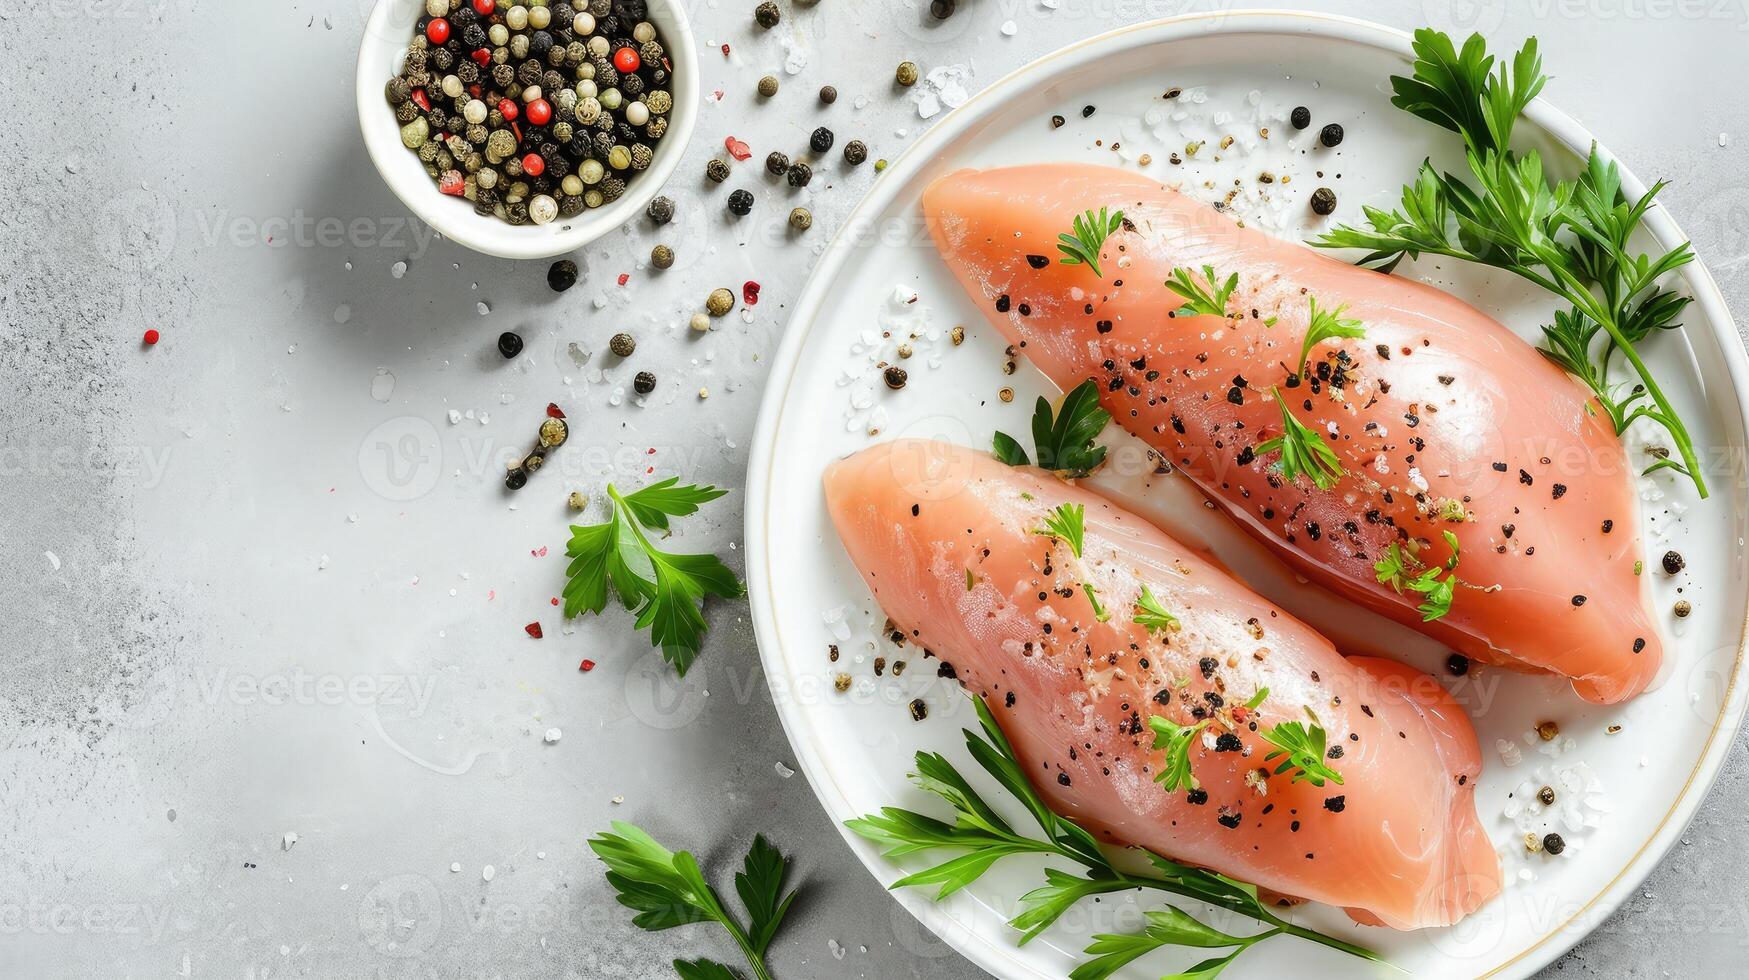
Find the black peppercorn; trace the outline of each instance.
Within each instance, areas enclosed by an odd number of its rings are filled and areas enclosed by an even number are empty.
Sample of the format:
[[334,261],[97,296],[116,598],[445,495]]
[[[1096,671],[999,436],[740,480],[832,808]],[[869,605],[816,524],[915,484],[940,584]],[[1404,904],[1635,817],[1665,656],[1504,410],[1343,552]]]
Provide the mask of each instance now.
[[1543,842],[1544,851],[1552,855],[1560,855],[1565,849],[1566,843],[1559,833],[1550,833],[1544,837]]
[[523,468],[519,467],[508,470],[504,484],[508,489],[513,491],[522,489],[528,481],[528,474]]
[[521,353],[524,347],[524,341],[519,335],[513,332],[507,331],[501,334],[497,342],[498,351],[506,359],[513,359]]
[[630,334],[622,332],[614,335],[610,340],[609,346],[612,353],[619,358],[629,357],[635,352],[636,346],[635,340]]
[[944,20],[953,15],[956,9],[956,0],[931,0],[930,7],[931,14],[935,19]]
[[767,29],[773,28],[779,23],[781,16],[778,5],[770,0],[766,0],[755,7],[755,21],[761,27]]
[[1066,121],[1065,117],[1059,114],[1051,116],[1051,124],[1053,129],[1061,128],[1062,126],[1066,125]]
[[828,152],[833,146],[835,137],[832,131],[825,127],[818,127],[810,136],[810,148],[816,153],[822,154]]
[[1311,209],[1320,216],[1328,216],[1334,212],[1337,202],[1336,194],[1328,187],[1319,187],[1312,194],[1310,200]]
[[812,174],[811,168],[807,165],[802,163],[795,163],[787,170],[787,181],[791,187],[805,187],[811,182]]
[[1447,658],[1447,671],[1454,676],[1462,676],[1468,673],[1470,665],[1468,658],[1460,654],[1453,653]]
[[1674,575],[1682,571],[1685,567],[1685,559],[1677,552],[1673,550],[1666,552],[1662,558],[1662,566],[1668,574]]
[[635,376],[633,384],[634,391],[641,395],[646,395],[652,392],[656,386],[656,377],[652,372],[642,371]]
[[727,180],[730,175],[730,169],[727,162],[719,158],[714,158],[707,163],[706,175],[712,182],[721,183]]
[[765,163],[766,171],[775,176],[781,176],[788,170],[790,163],[788,156],[780,151],[772,151],[768,156]]
[[658,196],[646,207],[646,216],[654,223],[658,225],[664,225],[670,222],[674,215],[674,202],[666,196]]
[[822,104],[829,105],[835,103],[838,93],[835,87],[830,85],[826,85],[821,88],[819,94],[819,98]]
[[909,711],[912,718],[916,721],[922,721],[927,717],[928,713],[927,703],[920,698],[911,700],[909,707]]
[[847,163],[853,166],[859,165],[866,161],[868,154],[868,150],[865,144],[859,140],[852,140],[845,145],[843,152],[844,158]]
[[1344,128],[1338,123],[1332,123],[1325,126],[1320,132],[1319,141],[1326,147],[1336,147],[1344,140]]
[[744,189],[738,189],[729,196],[727,204],[728,211],[737,216],[745,216],[751,212],[754,202],[752,193]]
[[578,277],[578,266],[572,261],[567,259],[554,262],[548,271],[547,280],[550,288],[556,292],[564,292],[576,284]]
[[1293,109],[1290,115],[1290,121],[1296,130],[1305,130],[1311,123],[1311,113],[1309,108],[1305,106],[1298,106]]
[[889,366],[884,373],[884,379],[887,386],[891,389],[897,390],[905,387],[909,376],[904,369],[897,366]]

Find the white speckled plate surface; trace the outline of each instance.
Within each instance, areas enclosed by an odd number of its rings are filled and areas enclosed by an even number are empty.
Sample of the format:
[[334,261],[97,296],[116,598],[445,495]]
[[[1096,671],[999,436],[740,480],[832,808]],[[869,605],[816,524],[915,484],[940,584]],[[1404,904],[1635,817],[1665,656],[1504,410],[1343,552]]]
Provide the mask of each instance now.
[[[1003,344],[938,261],[916,209],[924,185],[955,167],[1075,160],[1135,167],[1211,202],[1241,182],[1234,210],[1279,235],[1298,238],[1316,231],[1305,199],[1321,184],[1338,192],[1338,220],[1356,220],[1361,203],[1389,204],[1426,154],[1457,168],[1456,139],[1389,106],[1387,76],[1407,68],[1408,38],[1384,27],[1318,15],[1254,12],[1187,17],[1145,25],[1076,44],[993,85],[928,133],[884,175],[824,258],[800,302],[772,373],[749,473],[748,574],[765,670],[798,758],[827,811],[839,822],[888,804],[934,809],[904,778],[915,750],[940,750],[971,773],[958,730],[974,718],[957,686],[924,669],[876,677],[873,659],[905,657],[878,635],[883,618],[839,546],[826,515],[818,480],[828,461],[891,436],[936,436],[986,448],[994,428],[1023,433],[1033,398],[1055,392],[1028,364],[1005,376]],[[1182,537],[1204,542],[1272,598],[1324,628],[1347,649],[1387,652],[1440,675],[1474,717],[1486,759],[1476,801],[1509,878],[1505,895],[1453,929],[1403,933],[1357,927],[1332,908],[1301,907],[1292,918],[1372,945],[1404,969],[1421,976],[1528,976],[1604,920],[1662,857],[1703,798],[1742,714],[1740,664],[1749,581],[1743,564],[1746,357],[1711,278],[1698,263],[1686,271],[1685,288],[1696,298],[1681,332],[1649,343],[1650,358],[1704,450],[1714,494],[1704,502],[1670,476],[1642,480],[1651,600],[1669,632],[1667,673],[1657,688],[1624,707],[1587,706],[1556,681],[1478,669],[1459,679],[1439,670],[1447,652],[1415,634],[1357,611],[1330,618],[1331,601],[1284,573],[1205,508],[1178,477],[1151,477],[1128,437],[1115,438],[1114,464],[1099,482]],[[1065,977],[1092,933],[1134,929],[1140,910],[1127,898],[1080,906],[1024,949],[1003,923],[1039,877],[1039,864],[1014,858],[940,906],[916,892],[898,897],[924,924],[1000,977]],[[1518,281],[1445,262],[1424,261],[1398,270],[1453,291],[1533,339],[1551,303]],[[1362,976],[1361,964],[1319,947],[1274,939],[1248,951],[1228,977]],[[1591,139],[1572,119],[1539,102],[1521,131],[1564,169]],[[898,393],[881,386],[876,365],[914,332],[909,384]],[[1143,958],[1119,976],[1151,978],[1194,961],[1169,950]],[[894,866],[865,841],[845,838],[883,882],[921,865]],[[1572,843],[1559,858],[1525,852],[1521,838],[1555,829]],[[1547,782],[1559,789],[1561,806],[1514,815],[1515,801]],[[1317,126],[1339,120],[1348,134],[1338,152],[1313,147]],[[1673,219],[1656,207],[1647,225],[1666,247],[1683,239]],[[1289,109],[1311,105],[1316,125],[1299,133],[1286,123]],[[1175,167],[1167,158],[1193,139],[1211,141],[1202,154]],[[1673,578],[1657,568],[1669,548],[1687,557],[1688,570]],[[1562,736],[1546,744],[1528,733],[1540,720],[1558,721]],[[926,722],[913,722],[904,706],[921,696],[932,708]],[[1679,622],[1668,612],[1679,597],[1693,602],[1694,614]],[[831,677],[842,669],[855,679],[848,693],[835,692]],[[1293,180],[1264,186],[1254,178],[1264,169]],[[1228,151],[1211,152],[1225,133],[1237,138]],[[963,345],[950,342],[953,326],[966,326]]]

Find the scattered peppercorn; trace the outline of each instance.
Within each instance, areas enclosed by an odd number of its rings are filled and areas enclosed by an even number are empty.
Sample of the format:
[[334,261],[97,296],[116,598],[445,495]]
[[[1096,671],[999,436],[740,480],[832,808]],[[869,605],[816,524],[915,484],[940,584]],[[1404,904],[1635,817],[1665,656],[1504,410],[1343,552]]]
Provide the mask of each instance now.
[[730,169],[728,163],[720,158],[713,158],[706,164],[706,177],[716,183],[721,183],[727,180],[730,175]]
[[636,349],[635,339],[628,333],[622,332],[614,334],[610,341],[609,346],[611,351],[615,356],[623,358],[632,356]]
[[1327,798],[1324,802],[1324,807],[1329,811],[1335,813],[1340,813],[1344,811],[1345,807],[1345,795],[1338,795]]
[[757,87],[758,94],[765,98],[770,98],[776,95],[779,90],[779,81],[774,75],[765,75],[759,81]]
[[648,371],[640,371],[634,378],[633,387],[636,394],[647,395],[654,391],[656,384],[656,378],[654,374]]
[[506,359],[513,359],[521,353],[524,347],[524,341],[519,335],[513,332],[507,331],[501,334],[497,342],[498,352]]
[[931,15],[938,20],[944,20],[952,16],[956,10],[956,0],[931,0],[930,7]]
[[845,145],[843,155],[846,162],[854,167],[866,161],[868,154],[868,150],[865,144],[859,140],[852,140]]
[[1337,204],[1336,194],[1329,187],[1319,187],[1312,194],[1310,200],[1310,206],[1313,212],[1321,216],[1327,216],[1333,213]]
[[1454,676],[1462,676],[1468,673],[1470,665],[1469,659],[1461,654],[1452,653],[1447,659],[1447,671]]
[[814,217],[807,208],[797,207],[791,211],[788,221],[790,227],[797,231],[807,231],[811,226]]
[[1535,730],[1542,741],[1553,741],[1559,734],[1559,724],[1551,720],[1538,723]]
[[1540,788],[1537,794],[1538,800],[1545,806],[1549,806],[1554,804],[1556,798],[1556,794],[1552,787],[1545,785]]
[[506,488],[513,491],[522,489],[526,485],[529,475],[522,467],[518,466],[508,469],[505,481]]
[[826,85],[821,88],[819,92],[819,98],[822,104],[830,105],[836,102],[838,93],[835,87],[830,85]]
[[889,366],[884,373],[885,384],[891,389],[897,390],[905,387],[908,379],[908,374],[904,369],[896,366]]
[[755,7],[755,22],[762,28],[769,29],[775,27],[781,19],[780,11],[778,5],[770,0],[765,0]]
[[659,244],[653,247],[651,254],[652,265],[659,270],[669,269],[675,262],[675,253],[669,245]]
[[710,293],[706,302],[706,309],[711,317],[722,317],[732,310],[735,302],[734,295],[731,290],[724,288],[717,288]]
[[928,707],[926,702],[920,698],[912,700],[909,704],[909,712],[914,721],[922,721],[926,719],[928,715]]
[[1665,553],[1662,559],[1662,566],[1667,573],[1673,575],[1677,574],[1685,568],[1685,559],[1677,552],[1673,550]]
[[666,225],[671,221],[674,215],[674,202],[666,196],[658,196],[650,202],[646,209],[646,216],[654,223],[658,225]]
[[753,207],[754,201],[753,195],[745,189],[738,189],[729,196],[727,207],[729,212],[737,216],[744,216],[750,213]]
[[829,151],[834,144],[835,135],[828,127],[820,127],[815,129],[810,137],[810,147],[816,154],[823,154]]
[[1051,124],[1053,129],[1057,129],[1062,127],[1067,124],[1065,117],[1059,114],[1054,114],[1051,118]]
[[1308,106],[1296,106],[1290,114],[1290,121],[1296,130],[1305,130],[1311,123],[1311,112]]
[[703,313],[697,313],[692,315],[689,321],[689,325],[692,330],[700,333],[707,332],[710,328],[710,317]]
[[807,164],[797,162],[791,165],[787,171],[787,181],[789,186],[797,188],[806,187],[812,180],[812,170]]
[[551,289],[556,292],[563,292],[574,286],[578,278],[578,268],[574,261],[565,259],[556,261],[550,266],[547,277],[547,281]]
[[1337,123],[1331,123],[1322,128],[1319,137],[1321,143],[1326,147],[1334,148],[1342,143],[1345,134],[1342,126]]
[[903,61],[897,68],[895,74],[895,80],[900,86],[909,87],[915,84],[919,76],[917,65],[910,61]]
[[1676,617],[1681,618],[1686,618],[1692,613],[1692,607],[1690,602],[1686,600],[1679,600],[1675,603],[1673,611]]
[[1564,851],[1566,844],[1561,835],[1557,833],[1550,833],[1543,838],[1543,847],[1546,852],[1552,855],[1559,855]]
[[788,170],[790,163],[788,156],[780,151],[772,151],[766,159],[765,166],[767,172],[775,176],[781,176]]

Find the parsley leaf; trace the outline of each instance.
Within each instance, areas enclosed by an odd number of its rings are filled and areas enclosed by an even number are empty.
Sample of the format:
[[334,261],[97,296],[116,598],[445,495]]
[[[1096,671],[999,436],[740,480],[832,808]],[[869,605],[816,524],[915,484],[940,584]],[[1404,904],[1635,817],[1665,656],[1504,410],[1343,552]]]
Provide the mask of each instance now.
[[1165,284],[1171,291],[1185,300],[1185,305],[1174,311],[1175,315],[1205,315],[1229,317],[1227,306],[1238,285],[1239,278],[1237,273],[1230,274],[1224,282],[1219,281],[1212,265],[1203,265],[1202,270],[1204,282],[1198,283],[1186,268],[1175,268]]
[[1419,609],[1425,622],[1436,620],[1450,613],[1456,587],[1461,582],[1455,574],[1460,558],[1458,539],[1451,531],[1443,531],[1442,535],[1451,553],[1443,565],[1424,568],[1418,572],[1412,571],[1411,566],[1414,562],[1405,556],[1397,541],[1390,543],[1384,555],[1373,564],[1377,581],[1390,586],[1399,593],[1407,589],[1423,596],[1424,600]]
[[1362,338],[1366,334],[1361,321],[1341,316],[1347,306],[1341,305],[1333,310],[1320,308],[1316,298],[1312,295],[1309,299],[1310,311],[1309,324],[1302,346],[1298,370],[1300,374],[1305,374],[1312,349],[1324,341],[1336,338]]
[[[897,858],[935,851],[958,852],[944,863],[902,878],[892,886],[939,885],[938,899],[974,881],[1003,857],[1037,853],[1073,862],[1086,871],[1082,878],[1054,868],[1045,871],[1045,885],[1021,896],[1022,909],[1008,924],[1020,932],[1022,945],[1041,933],[1080,900],[1097,895],[1139,889],[1152,889],[1195,900],[1259,922],[1267,931],[1234,942],[1245,946],[1271,936],[1289,935],[1380,963],[1380,956],[1363,947],[1284,921],[1259,900],[1256,888],[1212,872],[1149,854],[1153,875],[1118,870],[1087,831],[1049,810],[984,700],[974,697],[981,732],[964,731],[967,750],[980,767],[1029,811],[1041,835],[1032,837],[1011,827],[941,754],[917,752],[913,781],[948,804],[953,811],[952,822],[894,807],[847,822],[847,828],[885,848],[886,857]],[[1217,931],[1181,921],[1191,917],[1175,910],[1150,921],[1178,937],[1155,944],[1219,947],[1228,943],[1208,941]]]
[[651,542],[645,530],[667,531],[670,517],[691,516],[701,505],[727,493],[712,486],[680,486],[671,478],[630,494],[622,494],[610,484],[606,490],[613,503],[606,523],[573,527],[567,553],[571,558],[563,591],[565,616],[574,617],[584,612],[600,614],[606,607],[610,593],[617,595],[622,605],[635,613],[635,629],[649,629],[652,642],[682,677],[698,655],[707,626],[700,608],[706,596],[738,599],[746,590],[735,574],[714,555],[672,553],[659,550]]
[[1176,616],[1169,612],[1152,592],[1148,586],[1144,584],[1140,595],[1136,601],[1137,612],[1133,618],[1134,622],[1152,632],[1178,628],[1179,622]]
[[1082,556],[1084,541],[1084,504],[1064,503],[1051,511],[1045,522],[1044,527],[1034,530],[1034,534],[1054,537],[1064,541],[1069,547],[1074,556],[1078,558]]
[[[1106,458],[1106,447],[1095,445],[1095,439],[1111,420],[1111,415],[1099,406],[1097,384],[1089,378],[1065,395],[1060,411],[1053,414],[1050,402],[1041,396],[1036,402],[1032,426],[1039,467],[1056,471],[1069,478],[1086,477]],[[993,453],[997,459],[1010,465],[1027,465],[1030,461],[1016,439],[998,431],[994,437]]]
[[1213,977],[1249,945],[1275,934],[1273,931],[1250,937],[1233,936],[1205,925],[1175,906],[1168,905],[1164,908],[1144,913],[1147,924],[1141,933],[1121,934],[1096,934],[1085,951],[1097,957],[1081,964],[1069,974],[1070,980],[1106,980],[1124,966],[1145,954],[1167,946],[1202,948],[1239,947],[1230,954],[1198,964],[1188,972],[1176,975],[1178,979]]
[[1256,455],[1265,455],[1279,451],[1282,455],[1277,467],[1285,480],[1292,481],[1302,474],[1310,477],[1319,490],[1330,490],[1341,478],[1345,472],[1336,453],[1317,432],[1300,422],[1292,413],[1287,402],[1278,389],[1272,386],[1270,390],[1278,404],[1282,416],[1283,434],[1258,444],[1255,449]]
[[1291,721],[1260,729],[1259,736],[1277,748],[1265,756],[1266,765],[1279,758],[1283,760],[1274,770],[1275,775],[1293,771],[1292,782],[1307,781],[1317,787],[1323,787],[1327,781],[1343,785],[1343,776],[1326,763],[1327,735],[1324,729],[1315,723],[1310,725],[1297,721]]
[[1210,723],[1205,719],[1192,726],[1179,725],[1161,716],[1150,716],[1149,723],[1156,735],[1153,749],[1166,751],[1166,759],[1155,779],[1169,792],[1175,791],[1182,786],[1196,790],[1200,785],[1192,773],[1189,756],[1198,732]]
[[[1673,329],[1689,299],[1657,283],[1695,258],[1688,242],[1660,254],[1641,253],[1630,244],[1664,183],[1660,182],[1634,200],[1623,189],[1619,167],[1592,147],[1578,178],[1564,181],[1548,177],[1535,150],[1519,155],[1510,149],[1513,124],[1546,83],[1535,38],[1529,39],[1508,64],[1487,53],[1484,39],[1474,34],[1459,49],[1441,32],[1424,29],[1415,32],[1412,76],[1392,76],[1394,105],[1462,136],[1469,176],[1442,174],[1425,162],[1413,183],[1405,187],[1398,210],[1364,208],[1366,227],[1340,226],[1313,242],[1316,247],[1366,249],[1361,264],[1393,267],[1404,255],[1439,254],[1507,270],[1559,297],[1567,306],[1545,330],[1544,355],[1587,385],[1620,434],[1641,418],[1664,428],[1678,454],[1661,458],[1644,472],[1671,469],[1690,479],[1703,500],[1709,494],[1693,439],[1636,346],[1658,331]],[[1607,379],[1618,355],[1630,365],[1638,381],[1630,385],[1611,385]]]
[[[789,861],[761,836],[756,836],[741,873],[736,875],[736,889],[750,916],[751,928],[744,928],[738,918],[728,911],[689,852],[670,852],[643,830],[627,822],[613,821],[611,830],[588,840],[589,847],[607,867],[606,877],[621,904],[637,911],[633,924],[650,932],[687,924],[714,921],[723,926],[741,949],[757,980],[772,980],[764,958],[772,938],[797,893],[782,894]],[[673,964],[681,980],[720,980],[737,977],[731,969],[709,960],[677,961]]]
[[1082,588],[1094,610],[1096,621],[1103,623],[1110,620],[1110,612],[1104,608],[1098,598],[1096,589],[1091,583],[1083,582]]
[[1123,225],[1123,211],[1110,212],[1103,206],[1098,212],[1089,210],[1072,219],[1072,234],[1060,234],[1058,248],[1063,256],[1059,261],[1065,265],[1086,264],[1097,277],[1104,278],[1099,263],[1100,252],[1106,240]]

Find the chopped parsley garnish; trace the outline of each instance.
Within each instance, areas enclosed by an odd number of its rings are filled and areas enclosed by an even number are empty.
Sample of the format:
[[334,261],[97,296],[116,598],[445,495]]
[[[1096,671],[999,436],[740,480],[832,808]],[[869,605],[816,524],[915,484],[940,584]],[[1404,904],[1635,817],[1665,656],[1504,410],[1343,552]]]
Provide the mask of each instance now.
[[[1111,420],[1111,415],[1099,406],[1098,385],[1091,378],[1070,391],[1064,398],[1061,409],[1053,415],[1049,401],[1041,396],[1036,403],[1032,426],[1039,467],[1056,471],[1069,478],[1085,477],[1105,460],[1106,448],[1095,444],[1095,439]],[[1028,465],[1030,460],[1018,441],[1005,433],[996,432],[993,442],[993,453],[997,459],[1009,465]]]
[[1283,434],[1257,445],[1255,451],[1258,456],[1280,451],[1281,455],[1277,468],[1285,480],[1292,481],[1303,474],[1309,477],[1320,490],[1330,490],[1345,473],[1336,453],[1317,432],[1300,422],[1292,413],[1287,401],[1273,385],[1271,392],[1278,404],[1282,416]]
[[655,548],[646,531],[669,531],[669,518],[691,516],[703,505],[728,493],[713,486],[677,485],[677,478],[670,478],[623,496],[611,483],[606,490],[612,502],[607,522],[588,526],[573,526],[567,553],[571,558],[563,591],[565,616],[574,617],[585,611],[598,614],[605,609],[611,590],[626,609],[635,611],[635,629],[649,629],[652,642],[682,677],[698,655],[707,626],[700,608],[705,597],[738,598],[745,594],[745,587],[716,555],[668,553]]
[[1175,315],[1208,315],[1222,317],[1229,317],[1227,306],[1238,285],[1239,278],[1237,273],[1230,274],[1224,282],[1220,281],[1212,265],[1203,265],[1202,270],[1204,282],[1198,283],[1186,268],[1174,268],[1165,286],[1186,301],[1184,306],[1175,311]]
[[1133,620],[1137,624],[1152,632],[1178,628],[1179,622],[1178,618],[1167,610],[1154,594],[1148,586],[1144,584],[1141,593],[1136,602],[1137,611]]
[[1072,222],[1072,234],[1060,234],[1058,248],[1062,255],[1060,262],[1067,265],[1086,264],[1097,277],[1104,278],[1099,263],[1100,252],[1106,240],[1123,225],[1123,211],[1110,212],[1108,208],[1102,207],[1098,212],[1090,210],[1075,217]]
[[1166,757],[1155,780],[1163,785],[1165,791],[1172,792],[1180,788],[1197,789],[1200,785],[1191,770],[1189,754],[1199,732],[1210,723],[1207,718],[1191,726],[1179,725],[1161,716],[1150,716],[1149,723],[1156,737],[1152,748],[1166,752]]
[[1265,756],[1265,764],[1281,759],[1272,774],[1279,775],[1292,771],[1291,782],[1306,781],[1317,787],[1322,787],[1328,781],[1343,785],[1343,776],[1326,763],[1327,737],[1325,730],[1315,723],[1309,725],[1298,721],[1290,721],[1259,729],[1259,736],[1277,748]]
[[[749,916],[746,925],[726,907],[690,852],[671,852],[640,828],[614,820],[611,831],[588,840],[589,847],[607,867],[606,877],[621,904],[637,912],[632,923],[646,931],[659,931],[693,923],[713,921],[724,927],[742,952],[756,980],[770,980],[774,976],[765,962],[765,954],[798,892],[784,890],[791,860],[757,834],[735,879],[736,891]],[[674,961],[674,967],[681,980],[738,980],[740,975],[724,965],[705,959]]]
[[1110,613],[1103,606],[1097,596],[1097,591],[1091,583],[1083,582],[1082,587],[1094,610],[1097,621],[1103,623],[1109,621]]
[[1082,554],[1084,541],[1084,506],[1080,504],[1063,503],[1049,513],[1042,528],[1035,529],[1033,533],[1058,538],[1066,543],[1075,557],[1080,558]]
[[[1444,33],[1425,28],[1415,33],[1413,74],[1392,77],[1393,105],[1460,135],[1466,150],[1468,177],[1442,172],[1425,161],[1414,182],[1404,188],[1398,210],[1365,207],[1366,227],[1340,226],[1312,243],[1317,247],[1366,249],[1360,263],[1390,270],[1405,256],[1436,254],[1507,270],[1554,294],[1568,306],[1545,331],[1544,355],[1585,384],[1608,414],[1618,434],[1642,417],[1665,429],[1678,453],[1655,461],[1645,472],[1669,468],[1691,479],[1701,499],[1709,496],[1694,441],[1636,346],[1656,333],[1671,329],[1690,300],[1658,282],[1694,260],[1689,242],[1654,256],[1630,245],[1664,182],[1631,199],[1623,188],[1620,169],[1593,145],[1576,179],[1553,179],[1535,149],[1519,154],[1510,148],[1514,123],[1546,83],[1535,37],[1527,40],[1510,62],[1488,54],[1483,37],[1473,33],[1458,50]],[[1638,383],[1610,385],[1608,371],[1618,354],[1633,368]]]
[[1452,532],[1443,530],[1442,535],[1452,553],[1442,565],[1423,568],[1418,572],[1411,571],[1412,560],[1406,557],[1398,544],[1394,541],[1387,547],[1385,555],[1373,565],[1379,583],[1389,585],[1399,593],[1407,589],[1423,596],[1424,600],[1419,609],[1425,622],[1441,618],[1450,612],[1456,586],[1461,583],[1455,573],[1460,557],[1458,540]]
[[1335,338],[1360,338],[1365,336],[1365,329],[1360,320],[1342,317],[1347,306],[1341,305],[1332,310],[1320,308],[1314,295],[1309,298],[1310,310],[1309,324],[1303,343],[1299,363],[1299,373],[1305,374],[1312,349],[1324,341]]

